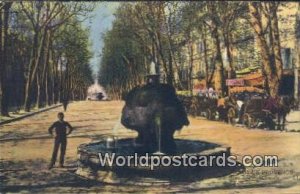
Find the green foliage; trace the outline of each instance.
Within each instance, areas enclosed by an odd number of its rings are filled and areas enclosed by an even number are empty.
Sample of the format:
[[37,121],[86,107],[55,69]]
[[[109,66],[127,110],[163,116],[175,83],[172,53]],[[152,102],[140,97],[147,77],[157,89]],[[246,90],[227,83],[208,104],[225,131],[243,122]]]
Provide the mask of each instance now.
[[[259,47],[255,38],[255,31],[249,21],[250,18],[248,6],[248,2],[217,2],[203,1],[201,2],[150,2],[122,3],[120,7],[116,12],[112,29],[106,32],[104,36],[104,47],[102,53],[102,60],[100,66],[100,71],[99,80],[108,91],[113,98],[119,98],[123,92],[127,91],[134,86],[142,83],[141,78],[147,74],[151,61],[155,62],[156,68],[160,74],[161,80],[173,85],[180,90],[192,90],[194,80],[206,78],[207,85],[213,85],[216,77],[221,76],[220,82],[223,85],[230,71],[237,71],[250,66],[257,66],[262,67],[262,59]],[[264,36],[268,36],[269,25],[264,24]],[[270,17],[271,11],[265,11],[261,13],[265,18]],[[279,11],[289,6],[281,2]],[[258,3],[263,11],[267,3]],[[278,21],[285,21],[288,17],[280,17]],[[222,69],[220,74],[215,69]]]
[[[13,109],[18,108],[19,110],[23,104],[28,112],[34,103],[39,107],[59,102],[64,98],[69,98],[69,100],[75,100],[84,99],[86,91],[89,85],[93,83],[92,71],[89,65],[89,61],[92,56],[89,43],[89,34],[88,30],[84,29],[81,24],[87,13],[93,10],[93,4],[78,2],[48,2],[13,2],[8,15],[8,28],[0,30],[7,30],[7,46],[5,46],[6,53],[4,57],[7,59],[4,65],[5,71],[0,72],[0,78],[4,73],[6,76],[5,82],[1,82],[1,90],[7,88],[5,95],[9,96],[8,101],[2,103]],[[61,71],[60,64],[63,56],[67,62],[65,71]],[[3,8],[1,5],[1,19],[2,21]],[[2,32],[0,37],[2,40]]]
[[[102,51],[102,56],[100,72],[100,84],[107,88],[108,92],[115,93],[113,92],[127,90],[131,88],[140,82],[146,74],[144,65],[145,55],[141,44],[135,40],[134,33],[130,23],[124,16],[127,10],[131,8],[126,5],[119,8],[115,16],[116,20],[114,21],[112,29],[106,32],[103,36],[105,46]],[[120,92],[118,96],[114,96],[115,98],[120,97]]]

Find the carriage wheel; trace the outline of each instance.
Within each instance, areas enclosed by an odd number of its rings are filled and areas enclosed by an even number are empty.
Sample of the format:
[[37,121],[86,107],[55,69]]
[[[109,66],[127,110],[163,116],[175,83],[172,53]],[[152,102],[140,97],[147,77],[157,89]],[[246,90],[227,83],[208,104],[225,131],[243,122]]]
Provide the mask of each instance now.
[[231,107],[231,109],[230,107],[227,113],[228,121],[231,125],[235,125],[236,123],[236,113],[235,109]]
[[201,112],[198,106],[197,107],[195,111],[195,116],[200,116],[201,114]]
[[192,98],[191,101],[190,109],[190,113],[193,117],[197,116],[198,112],[198,104],[197,106],[198,102],[195,98]]
[[193,107],[191,107],[190,112],[191,116],[194,117],[195,115],[195,108]]
[[211,120],[215,120],[216,118],[216,112],[212,112],[211,116],[212,114],[211,119]]
[[196,113],[195,112],[196,110],[194,105],[192,104],[190,107],[189,111],[190,115],[194,117]]
[[212,120],[212,111],[208,108],[206,111],[206,117],[208,120]]
[[252,126],[252,119],[250,115],[246,113],[243,117],[243,123],[249,130]]
[[254,118],[256,117],[251,117],[251,126],[252,128],[256,128],[257,127],[259,123],[259,119]]

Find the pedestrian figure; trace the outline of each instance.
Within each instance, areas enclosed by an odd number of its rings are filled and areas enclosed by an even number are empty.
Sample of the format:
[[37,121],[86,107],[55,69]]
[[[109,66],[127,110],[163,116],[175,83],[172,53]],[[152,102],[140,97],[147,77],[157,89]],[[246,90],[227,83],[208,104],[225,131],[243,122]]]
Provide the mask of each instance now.
[[67,98],[64,98],[62,103],[63,105],[64,110],[66,113],[67,107],[69,102]]
[[[58,117],[58,121],[54,122],[48,130],[48,131],[53,137],[53,129],[55,129],[54,138],[55,136],[54,142],[54,146],[51,161],[49,165],[49,169],[53,168],[53,167],[55,164],[59,147],[60,147],[60,167],[63,167],[64,163],[64,159],[67,143],[67,135],[68,135],[72,132],[73,128],[68,122],[64,121],[64,115],[61,111],[57,116]],[[67,129],[68,127],[69,131],[67,133]]]

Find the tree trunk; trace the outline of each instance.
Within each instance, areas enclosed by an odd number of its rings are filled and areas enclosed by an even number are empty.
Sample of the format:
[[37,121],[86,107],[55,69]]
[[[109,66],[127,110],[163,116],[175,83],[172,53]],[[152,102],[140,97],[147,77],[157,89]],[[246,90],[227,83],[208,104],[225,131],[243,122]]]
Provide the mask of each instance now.
[[36,102],[36,106],[37,108],[41,108],[41,85],[40,81],[41,83],[40,77],[38,74],[36,78],[37,91]]
[[224,31],[223,34],[224,42],[226,49],[226,54],[228,59],[229,67],[229,73],[228,78],[231,79],[235,78],[235,69],[233,64],[232,55],[232,45],[230,35],[227,31],[229,30],[222,30]]
[[188,71],[189,75],[189,79],[188,77],[189,83],[189,87],[191,97],[193,94],[193,73],[194,57],[194,53],[193,44],[191,40],[189,42],[189,73]]
[[48,71],[49,71],[48,69],[46,73],[45,86],[45,99],[46,105],[50,106],[51,104],[49,96],[49,92],[48,79]]
[[212,35],[214,39],[214,41],[216,52],[216,67],[215,84],[215,90],[221,95],[219,96],[224,96],[225,88],[224,70],[224,68],[222,58],[220,43],[218,31],[218,28],[216,24],[212,32]]
[[[3,47],[2,40],[3,42],[2,33],[3,24],[2,17],[2,8],[1,6],[0,11],[0,62],[1,60],[0,67],[0,76],[1,74],[0,81],[0,113],[2,116],[2,111],[5,115],[5,108],[2,108],[3,92],[3,84],[1,83],[3,83],[2,79],[3,81],[4,70],[3,65],[4,67],[3,60],[3,55],[4,57],[3,51]],[[2,3],[0,5],[2,6]]]
[[206,88],[208,87],[210,83],[209,82],[209,65],[208,61],[207,48],[207,44],[206,33],[204,34],[202,34],[203,45],[204,55],[205,70],[205,74]]
[[42,92],[42,97],[46,104],[49,104],[48,91],[48,80],[49,62],[50,48],[52,32],[50,30],[46,30],[46,37],[45,44],[46,46],[44,50],[44,63],[42,76],[41,80],[41,84],[44,89]]
[[298,8],[297,13],[295,25],[295,37],[296,41],[295,46],[295,57],[294,74],[295,79],[294,82],[294,96],[295,102],[298,102],[298,107],[296,108],[299,108],[299,81],[298,76],[299,78],[300,59],[300,4],[298,4]]
[[257,38],[258,42],[262,59],[263,67],[264,71],[266,74],[266,80],[269,88],[267,92],[272,96],[274,97],[277,95],[279,86],[279,80],[276,72],[276,68],[274,64],[271,63],[270,58],[269,48],[267,44],[266,40],[263,34],[261,19],[261,17],[258,10],[258,6],[257,2],[249,2],[248,4],[250,12],[250,21],[251,25],[255,32],[256,40]]
[[[37,72],[40,71],[39,68],[40,65],[42,60],[42,55],[44,50],[44,46],[46,41],[47,32],[46,27],[44,30],[41,38],[42,38],[39,46],[37,58],[35,62],[36,62],[35,67],[33,71],[33,79],[34,79],[36,75],[37,79],[37,87],[38,91],[37,98],[37,107],[40,108],[42,107],[42,102],[41,97],[42,97],[41,93],[41,89],[43,86],[43,80],[45,76],[43,75],[44,73],[45,67],[43,68],[43,72]],[[45,60],[44,63],[45,64],[46,64]]]
[[[26,112],[29,112],[30,111],[31,103],[31,95],[32,85],[35,79],[36,74],[37,66],[36,60],[38,56],[37,57],[38,41],[40,32],[40,28],[39,24],[40,20],[41,7],[37,10],[37,14],[35,15],[36,19],[35,25],[33,25],[34,32],[33,39],[33,43],[31,52],[29,65],[28,72],[28,77],[26,82],[25,91],[24,108]],[[29,18],[32,22],[33,23],[34,18]]]
[[169,53],[169,59],[168,64],[169,70],[168,79],[167,78],[168,81],[166,82],[172,85],[173,85],[174,76],[173,69],[173,63],[171,53]]
[[274,58],[276,69],[277,76],[279,81],[280,81],[282,76],[283,66],[281,55],[280,37],[279,32],[278,22],[277,11],[278,10],[277,3],[279,2],[270,2],[272,7],[271,11],[272,17],[271,23],[273,34],[273,42]]
[[181,90],[183,87],[182,82],[179,75],[180,73],[177,62],[176,63],[174,48],[173,40],[172,39],[170,29],[168,24],[166,22],[165,24],[168,30],[167,37],[168,35],[168,47],[170,56],[169,60],[172,61],[168,63],[170,64],[169,69],[171,70],[170,75],[171,73],[173,78],[174,78],[173,67],[172,63],[174,63],[176,70],[176,72],[178,76],[178,85]]
[[[6,109],[2,107],[3,93],[2,89],[3,87],[3,80],[2,82],[3,78],[4,70],[3,66],[4,66],[3,62],[3,58],[4,54],[3,55],[2,40],[2,7],[0,10],[0,62],[1,60],[0,67],[0,76],[1,74],[0,81],[0,113],[2,116],[3,112],[5,116],[5,112],[9,112],[4,110]],[[2,5],[1,3],[0,5]]]
[[60,90],[60,73],[58,71],[58,59],[55,59],[53,50],[52,49],[52,53],[53,59],[52,57],[53,67],[52,66],[54,74],[53,79],[53,103],[56,104],[57,104],[60,98],[59,92]]
[[33,75],[33,70],[35,67],[34,68],[36,57],[36,55],[38,44],[39,30],[37,26],[34,31],[33,46],[31,51],[31,55],[29,65],[28,73],[28,77],[26,81],[25,91],[24,108],[26,112],[28,112],[30,111],[31,101],[31,94],[33,78],[36,75]]
[[50,87],[50,91],[49,96],[50,105],[55,104],[55,75],[56,77],[55,70],[55,66],[54,64],[52,48],[50,48],[49,55],[49,72],[48,76],[50,83],[49,82]]
[[52,76],[51,81],[51,85],[52,99],[52,104],[56,104],[56,94],[55,81],[55,77],[57,76],[53,75]]
[[158,32],[156,32],[156,40],[155,42],[156,48],[159,54],[162,61],[163,66],[165,73],[167,77],[167,83],[173,86],[173,77],[172,66],[170,69],[170,67],[168,68],[167,62],[164,55],[161,41],[160,37],[160,33]]
[[9,112],[8,108],[9,104],[8,87],[7,82],[7,62],[8,56],[7,58],[8,34],[8,25],[9,11],[12,5],[12,3],[8,2],[10,3],[5,2],[3,6],[3,11],[2,9],[0,13],[1,39],[1,64],[0,71],[1,69],[0,76],[1,74],[0,89],[0,103],[1,115],[4,116],[9,116]]

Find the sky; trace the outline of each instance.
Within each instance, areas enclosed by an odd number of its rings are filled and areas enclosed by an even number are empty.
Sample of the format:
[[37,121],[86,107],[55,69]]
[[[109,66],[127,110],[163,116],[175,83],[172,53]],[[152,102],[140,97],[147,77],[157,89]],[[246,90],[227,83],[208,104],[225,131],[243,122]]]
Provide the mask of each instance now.
[[90,13],[90,18],[84,21],[83,24],[85,27],[90,29],[90,36],[91,50],[93,54],[93,56],[91,60],[90,59],[90,64],[94,74],[96,74],[99,70],[101,58],[101,52],[104,45],[102,37],[103,32],[104,33],[112,27],[112,23],[114,20],[114,15],[113,15],[120,3],[116,2],[92,2],[95,4],[95,8],[93,12]]

